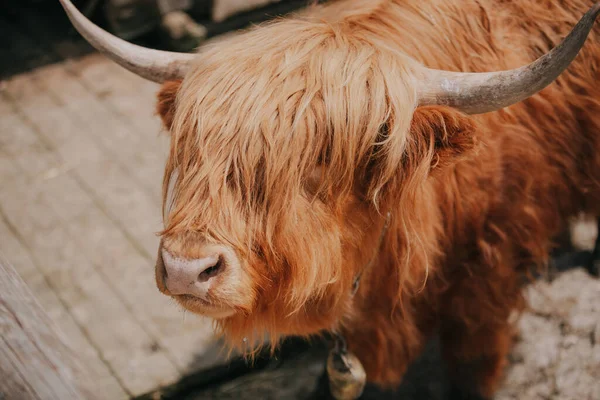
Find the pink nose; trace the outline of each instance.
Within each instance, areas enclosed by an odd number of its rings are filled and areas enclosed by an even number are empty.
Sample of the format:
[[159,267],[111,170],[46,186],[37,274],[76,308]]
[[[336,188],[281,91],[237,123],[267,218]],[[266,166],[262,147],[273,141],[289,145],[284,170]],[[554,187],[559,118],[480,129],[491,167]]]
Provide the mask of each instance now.
[[164,283],[171,295],[190,295],[202,298],[206,297],[206,295],[215,277],[222,273],[225,268],[225,263],[224,256],[220,254],[215,254],[204,258],[196,259],[184,259],[175,257],[163,248],[161,254],[165,269]]

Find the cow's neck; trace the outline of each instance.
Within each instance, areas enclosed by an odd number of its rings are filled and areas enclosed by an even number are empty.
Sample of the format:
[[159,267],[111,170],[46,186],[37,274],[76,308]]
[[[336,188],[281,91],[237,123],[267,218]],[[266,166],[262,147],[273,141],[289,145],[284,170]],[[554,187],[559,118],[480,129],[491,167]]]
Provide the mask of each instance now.
[[[359,272],[365,265],[369,265],[361,275],[361,285],[352,301],[351,311],[344,318],[350,320],[366,318],[375,310],[386,315],[398,314],[398,318],[405,318],[403,312],[411,308],[404,306],[423,297],[427,292],[427,285],[439,275],[439,266],[444,256],[444,245],[452,239],[447,227],[448,221],[442,215],[440,207],[447,200],[439,196],[438,179],[440,183],[448,178],[444,173],[439,176],[428,178],[415,192],[414,196],[385,204],[390,211],[385,236],[377,246],[376,241],[382,228],[369,233],[368,257],[374,259],[364,261],[356,268]],[[386,225],[382,222],[379,227]],[[381,218],[381,213],[376,218]]]
[[[334,330],[333,335],[334,342],[326,363],[330,389],[336,398],[357,398],[361,395],[366,383],[366,373],[359,359],[353,354],[349,352],[347,346],[345,338],[342,333]],[[374,253],[369,260],[354,278],[351,290],[351,296],[355,295],[360,285],[361,279],[365,272],[369,272],[373,265],[377,260],[389,227],[391,218],[391,212],[387,212]]]

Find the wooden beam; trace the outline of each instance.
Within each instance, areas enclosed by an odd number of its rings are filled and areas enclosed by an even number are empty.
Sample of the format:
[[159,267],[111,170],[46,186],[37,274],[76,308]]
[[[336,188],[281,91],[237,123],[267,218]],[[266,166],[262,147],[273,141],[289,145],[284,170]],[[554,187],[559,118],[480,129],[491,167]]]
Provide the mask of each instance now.
[[82,399],[95,399],[95,394],[86,390],[87,377],[83,366],[69,347],[24,282],[7,260],[0,253],[0,377],[0,399],[55,399],[59,400]]

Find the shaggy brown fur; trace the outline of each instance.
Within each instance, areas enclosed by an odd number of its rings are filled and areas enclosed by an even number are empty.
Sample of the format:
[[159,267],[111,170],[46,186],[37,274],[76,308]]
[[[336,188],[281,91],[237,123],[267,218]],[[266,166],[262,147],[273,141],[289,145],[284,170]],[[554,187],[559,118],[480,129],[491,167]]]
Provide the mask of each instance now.
[[[244,337],[316,334],[325,330],[341,330],[366,367],[369,381],[385,385],[398,385],[408,364],[419,354],[428,335],[440,328],[445,355],[457,382],[484,395],[491,395],[499,383],[510,342],[510,313],[522,309],[519,275],[546,262],[553,238],[579,210],[600,216],[600,32],[597,27],[573,64],[556,82],[536,96],[501,111],[472,117],[442,106],[415,108],[414,61],[439,69],[478,72],[501,70],[525,65],[555,46],[592,4],[592,0],[430,0],[348,0],[315,7],[300,16],[267,24],[206,51],[182,83],[167,83],[159,97],[159,111],[173,138],[165,176],[165,192],[171,172],[177,167],[176,200],[163,233],[164,245],[186,257],[193,254],[196,243],[217,242],[233,246],[251,279],[248,288],[252,299],[241,303],[227,298],[214,299],[240,312],[216,323],[233,344],[241,344]],[[364,275],[358,294],[351,296],[352,280],[375,254],[377,262]],[[388,210],[393,221],[380,251],[375,249]]]

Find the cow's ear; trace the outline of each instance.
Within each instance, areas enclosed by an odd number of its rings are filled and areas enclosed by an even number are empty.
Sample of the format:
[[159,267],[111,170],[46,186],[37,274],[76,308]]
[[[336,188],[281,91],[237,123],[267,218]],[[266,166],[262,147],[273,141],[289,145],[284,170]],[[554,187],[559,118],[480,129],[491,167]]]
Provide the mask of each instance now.
[[176,100],[177,94],[181,85],[181,80],[177,80],[175,81],[168,81],[163,84],[157,95],[157,108],[156,106],[157,113],[161,118],[165,128],[170,131],[172,124],[175,112]]
[[477,125],[474,119],[467,115],[450,107],[440,106],[423,106],[416,109],[411,123],[410,134],[412,145],[408,146],[407,151],[414,154],[409,154],[414,162],[428,162],[430,167],[430,173],[435,173],[447,166],[452,165],[464,158],[470,156],[477,143]]
[[399,163],[397,156],[390,157],[392,150],[381,152],[382,156],[373,158],[368,167],[369,187],[367,192],[373,201],[381,206],[389,202],[386,207],[398,202],[402,193],[415,193],[416,189],[426,182],[429,177],[440,176],[445,172],[451,171],[451,167],[461,160],[472,155],[477,143],[477,124],[472,118],[454,109],[443,106],[423,106],[416,109],[413,115],[404,148]]

